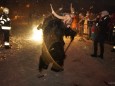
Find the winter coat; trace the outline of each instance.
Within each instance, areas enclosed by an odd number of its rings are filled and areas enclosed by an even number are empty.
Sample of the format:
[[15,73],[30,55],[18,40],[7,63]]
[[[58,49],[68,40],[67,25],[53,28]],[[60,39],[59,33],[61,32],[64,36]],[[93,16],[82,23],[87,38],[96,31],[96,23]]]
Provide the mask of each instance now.
[[106,38],[108,30],[109,18],[109,16],[105,16],[103,17],[98,21],[97,21],[96,25],[95,38],[96,41],[104,41]]

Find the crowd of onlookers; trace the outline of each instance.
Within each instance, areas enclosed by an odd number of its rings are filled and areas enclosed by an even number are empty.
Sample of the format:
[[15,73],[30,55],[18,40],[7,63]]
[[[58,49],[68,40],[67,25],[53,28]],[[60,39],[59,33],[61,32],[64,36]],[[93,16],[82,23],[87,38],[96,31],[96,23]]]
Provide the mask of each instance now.
[[[99,51],[103,51],[101,53],[103,54],[104,52],[104,45],[105,41],[110,42],[108,43],[113,43],[113,51],[115,51],[115,13],[111,13],[111,14],[106,10],[104,10],[96,14],[97,13],[94,13],[90,10],[85,13],[85,14],[81,12],[81,13],[76,14],[76,13],[71,3],[70,8],[70,13],[62,13],[62,15],[59,14],[55,12],[52,6],[51,4],[51,6],[52,14],[59,19],[61,19],[67,28],[67,29],[69,28],[73,30],[73,31],[77,31],[79,33],[77,34],[81,36],[80,40],[81,39],[85,38],[84,37],[85,34],[87,36],[85,37],[89,40],[90,39],[94,41],[94,55],[91,56],[97,56],[96,54],[97,52],[98,44],[100,45],[100,49],[102,49]],[[99,56],[103,58],[103,55],[102,55]]]
[[[100,17],[101,14],[100,13],[96,14],[93,13],[89,11],[86,11],[88,12],[84,15],[83,13],[80,13],[76,16],[78,16],[78,25],[79,23],[77,30],[78,28],[79,34],[83,33],[83,34],[87,35],[87,39],[92,39],[94,30],[94,26],[97,18]],[[113,31],[115,27],[114,28],[115,24],[115,13],[111,13],[113,14],[108,14],[109,18],[109,22],[107,32],[107,36],[106,41],[111,42],[113,42]],[[82,30],[81,30],[80,26],[81,27],[82,24]]]
[[105,10],[97,14],[95,14],[89,11],[87,11],[86,15],[83,15],[81,12],[78,16],[79,19],[78,22],[79,20],[78,25],[78,29],[79,33],[83,38],[82,34],[83,36],[84,34],[88,36],[86,38],[89,40],[90,39],[94,41],[94,53],[90,56],[94,57],[97,57],[98,43],[100,48],[100,53],[99,57],[103,58],[104,49],[104,45],[105,41],[109,43],[113,44],[113,47],[111,51],[114,52],[115,52],[115,13],[109,14],[109,12]]

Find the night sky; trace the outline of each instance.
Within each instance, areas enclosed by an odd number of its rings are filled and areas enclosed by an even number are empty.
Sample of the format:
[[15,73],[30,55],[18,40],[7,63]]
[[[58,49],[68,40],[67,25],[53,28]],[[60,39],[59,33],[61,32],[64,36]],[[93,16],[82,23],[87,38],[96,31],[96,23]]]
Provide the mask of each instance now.
[[82,11],[87,12],[85,11],[89,10],[90,7],[93,6],[93,11],[95,12],[99,12],[103,10],[108,10],[110,12],[115,12],[115,0],[0,0],[0,6],[4,6],[8,7],[12,10],[17,10],[15,9],[22,10],[23,12],[23,8],[25,12],[26,11],[25,6],[27,4],[31,5],[30,6],[29,10],[33,10],[38,12],[38,13],[42,14],[46,13],[51,12],[50,7],[50,3],[52,4],[55,10],[60,9],[58,8],[63,7],[63,10],[68,11],[69,13],[70,9],[70,3],[72,3],[74,8],[75,8],[75,11],[78,12]]

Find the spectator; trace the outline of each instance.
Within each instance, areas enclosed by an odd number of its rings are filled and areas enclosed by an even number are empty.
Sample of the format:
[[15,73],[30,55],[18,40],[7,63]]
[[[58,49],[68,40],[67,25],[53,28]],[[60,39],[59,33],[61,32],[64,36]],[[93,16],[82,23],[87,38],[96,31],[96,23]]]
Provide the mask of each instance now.
[[[96,32],[94,42],[94,53],[90,56],[94,57],[98,57],[96,56],[100,57],[102,60],[104,58],[103,53],[104,55],[104,43],[106,38],[106,34],[108,27],[109,19],[109,15],[108,11],[102,11],[101,14],[100,18],[97,18],[96,25]],[[100,53],[101,54],[97,55],[98,45],[99,43],[100,47]]]
[[91,13],[89,13],[88,20],[88,39],[91,39],[91,30],[94,20],[94,15],[91,11]]
[[107,32],[109,32],[108,37],[108,41],[112,42],[113,46],[111,52],[115,52],[115,13],[112,13],[110,16],[109,31]]

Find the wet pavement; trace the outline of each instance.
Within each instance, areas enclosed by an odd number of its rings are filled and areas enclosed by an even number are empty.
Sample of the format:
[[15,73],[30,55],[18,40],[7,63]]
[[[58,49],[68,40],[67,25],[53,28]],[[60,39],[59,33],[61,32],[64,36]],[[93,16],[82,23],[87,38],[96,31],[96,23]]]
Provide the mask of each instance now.
[[[79,36],[76,36],[74,41],[73,41],[71,45],[68,49],[66,53],[66,58],[64,64],[64,71],[62,72],[54,72],[49,70],[45,70],[42,72],[46,75],[44,77],[40,78],[38,78],[39,72],[38,70],[39,56],[41,52],[41,44],[38,43],[29,39],[31,36],[32,32],[31,27],[24,27],[22,28],[16,27],[12,29],[11,41],[12,47],[12,48],[7,50],[2,47],[0,47],[0,86],[115,86],[115,51],[114,53],[110,52],[112,47],[111,45],[107,44],[105,44],[105,51],[104,58],[103,60],[99,58],[92,58],[90,55],[93,51],[92,41],[91,40],[87,40],[83,41],[79,40]],[[63,40],[65,40],[65,48],[66,48],[70,41],[70,39],[68,38]]]

